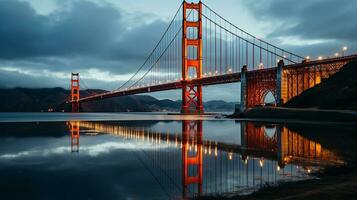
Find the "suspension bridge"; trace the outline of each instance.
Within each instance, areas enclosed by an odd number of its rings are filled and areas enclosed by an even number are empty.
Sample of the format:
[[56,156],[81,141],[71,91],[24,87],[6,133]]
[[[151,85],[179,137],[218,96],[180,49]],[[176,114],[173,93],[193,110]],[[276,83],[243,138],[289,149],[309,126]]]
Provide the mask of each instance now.
[[346,63],[357,59],[357,55],[353,55],[320,59],[313,61],[276,46],[257,37],[241,29],[230,22],[201,1],[197,3],[189,3],[184,1],[178,9],[166,30],[147,58],[130,79],[119,87],[111,91],[92,95],[81,98],[79,94],[79,73],[72,73],[71,84],[71,95],[68,103],[72,103],[72,112],[79,112],[80,103],[92,101],[99,101],[103,99],[122,96],[178,89],[182,89],[182,102],[181,113],[186,114],[193,113],[197,114],[204,113],[202,91],[203,86],[241,82],[240,109],[242,111],[263,103],[266,95],[271,91],[277,105],[281,105],[302,92],[318,84],[340,70]]

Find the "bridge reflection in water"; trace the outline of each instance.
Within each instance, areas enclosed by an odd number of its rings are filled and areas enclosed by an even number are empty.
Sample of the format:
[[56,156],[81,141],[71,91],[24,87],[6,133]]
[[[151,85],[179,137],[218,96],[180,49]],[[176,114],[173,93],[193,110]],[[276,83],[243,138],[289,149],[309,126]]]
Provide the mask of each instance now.
[[127,145],[132,145],[137,149],[133,152],[169,196],[186,198],[204,195],[210,195],[225,194],[238,191],[242,194],[250,193],[267,184],[272,184],[282,181],[291,181],[312,178],[311,173],[324,167],[344,164],[335,153],[327,149],[317,142],[306,138],[282,125],[266,125],[249,122],[241,122],[240,132],[238,128],[237,134],[241,134],[240,144],[208,140],[204,138],[203,127],[203,121],[198,120],[188,121],[182,121],[182,133],[166,132],[160,132],[142,127],[135,127],[109,122],[69,122],[71,133],[71,148],[73,152],[79,150],[79,127],[86,133],[91,135],[108,134],[121,137]]
[[66,124],[69,126],[70,131],[71,147],[71,152],[79,152],[79,146],[80,130],[80,122],[78,121],[73,121],[75,122],[70,122]]

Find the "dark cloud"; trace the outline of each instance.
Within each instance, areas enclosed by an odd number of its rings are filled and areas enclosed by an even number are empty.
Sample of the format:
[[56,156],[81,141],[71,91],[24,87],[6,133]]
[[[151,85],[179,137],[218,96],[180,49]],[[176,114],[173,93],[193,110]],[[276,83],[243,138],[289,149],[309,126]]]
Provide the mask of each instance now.
[[[0,58],[2,62],[9,61],[17,62],[22,61],[30,62],[33,67],[35,62],[37,67],[47,66],[42,63],[54,62],[56,67],[51,68],[82,68],[95,67],[103,68],[117,72],[129,72],[135,70],[139,60],[143,60],[160,36],[167,23],[159,20],[148,23],[145,22],[145,15],[132,17],[134,21],[128,22],[125,16],[125,12],[107,4],[101,5],[86,1],[74,1],[68,9],[59,9],[48,15],[39,15],[28,3],[11,0],[0,1]],[[134,24],[135,26],[128,28],[130,24]],[[137,48],[139,43],[142,48]],[[51,66],[49,63],[47,67]]]
[[352,41],[357,42],[357,24],[355,20],[357,17],[357,2],[349,0],[316,0],[312,1],[308,0],[299,1],[293,0],[260,0],[256,1],[244,1],[254,15],[259,20],[271,20],[281,25],[276,29],[271,31],[269,37],[288,36],[296,36],[305,39],[326,39],[348,41]]

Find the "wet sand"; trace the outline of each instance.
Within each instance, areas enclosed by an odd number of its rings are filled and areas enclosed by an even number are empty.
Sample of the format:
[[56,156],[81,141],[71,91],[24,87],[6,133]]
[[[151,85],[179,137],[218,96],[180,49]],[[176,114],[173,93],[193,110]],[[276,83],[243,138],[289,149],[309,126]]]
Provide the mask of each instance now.
[[296,182],[283,183],[279,185],[275,186],[268,186],[262,189],[257,192],[250,195],[244,196],[239,196],[235,194],[230,196],[218,197],[203,197],[200,199],[232,199],[253,200],[274,199],[281,200],[304,199],[318,199],[322,200],[329,199],[356,199],[357,189],[357,172],[356,167],[344,167],[340,168],[335,168],[327,170],[325,173],[318,175],[319,179],[308,180]]

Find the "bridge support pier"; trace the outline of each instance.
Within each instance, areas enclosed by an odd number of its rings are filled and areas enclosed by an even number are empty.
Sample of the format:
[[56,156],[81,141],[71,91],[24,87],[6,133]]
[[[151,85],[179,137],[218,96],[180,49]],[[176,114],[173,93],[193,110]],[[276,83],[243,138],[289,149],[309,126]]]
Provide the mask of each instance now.
[[[282,60],[281,59],[278,63],[277,69],[276,84],[276,104],[279,106],[283,105],[285,103],[284,100],[284,96],[286,95],[286,86],[283,82],[283,75],[284,61]],[[284,85],[285,87],[283,87]]]
[[241,73],[241,87],[240,104],[240,108],[239,110],[240,112],[244,112],[246,110],[247,106],[247,67],[245,64],[242,68]]

